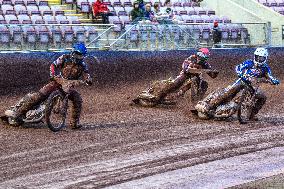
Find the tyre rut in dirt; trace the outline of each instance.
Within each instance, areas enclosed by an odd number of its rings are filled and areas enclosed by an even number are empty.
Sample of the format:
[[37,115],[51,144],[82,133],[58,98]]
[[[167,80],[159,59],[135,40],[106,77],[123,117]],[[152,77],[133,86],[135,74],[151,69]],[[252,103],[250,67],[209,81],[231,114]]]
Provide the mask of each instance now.
[[252,103],[254,99],[253,100],[254,96],[248,89],[243,89],[241,96],[239,105],[237,115],[238,120],[240,124],[246,124],[250,120],[252,112],[253,107],[253,103]]
[[47,104],[45,116],[45,120],[50,130],[56,132],[60,130],[64,127],[65,127],[65,121],[67,112],[65,107],[66,105],[64,101],[64,95],[58,90],[56,91],[54,91],[49,97],[47,101]]

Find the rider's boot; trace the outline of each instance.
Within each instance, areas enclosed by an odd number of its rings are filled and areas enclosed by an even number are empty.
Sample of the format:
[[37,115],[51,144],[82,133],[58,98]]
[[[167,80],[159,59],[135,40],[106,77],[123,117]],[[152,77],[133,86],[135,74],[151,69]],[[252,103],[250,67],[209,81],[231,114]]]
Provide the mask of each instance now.
[[76,91],[72,91],[70,94],[70,99],[72,100],[73,104],[71,111],[71,120],[70,125],[72,129],[78,129],[82,127],[83,126],[79,124],[79,122],[82,106],[82,100],[80,94]]
[[17,119],[18,118],[22,115],[23,115],[28,111],[34,106],[43,100],[43,98],[44,98],[42,94],[38,92],[34,93],[29,93],[22,98],[15,106],[13,106],[9,109],[5,111],[5,115],[9,117]]

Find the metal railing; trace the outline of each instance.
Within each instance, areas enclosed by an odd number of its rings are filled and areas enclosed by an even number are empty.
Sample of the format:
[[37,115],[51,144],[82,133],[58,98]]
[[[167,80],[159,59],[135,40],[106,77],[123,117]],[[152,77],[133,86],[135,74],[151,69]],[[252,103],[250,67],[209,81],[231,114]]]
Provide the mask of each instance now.
[[212,23],[185,23],[173,24],[175,23],[167,24],[152,24],[141,22],[138,24],[128,26],[122,34],[108,46],[104,47],[111,50],[164,50],[183,49],[196,48],[200,46],[213,47],[238,47],[261,46],[269,46],[271,34],[268,23],[228,23],[220,24],[220,27],[222,35],[221,43],[217,44],[213,44]]
[[[101,35],[107,31],[109,31],[115,26],[112,24],[0,24],[0,44],[1,42],[0,50],[19,51],[52,51],[68,49],[72,48],[72,45],[77,42],[83,42],[87,44],[94,41]],[[98,44],[96,48],[101,48]]]
[[[83,42],[87,44],[88,49],[126,50],[155,50],[159,51],[168,50],[177,50],[195,48],[200,46],[213,47],[212,31],[211,31],[213,23],[151,23],[143,21],[132,25],[126,25],[122,30],[119,26],[112,24],[0,24],[0,50],[27,51],[53,51],[71,49],[72,45],[77,42]],[[215,45],[221,47],[237,47],[260,46],[269,46],[271,39],[271,27],[269,23],[225,23],[220,25],[222,32],[222,43]]]

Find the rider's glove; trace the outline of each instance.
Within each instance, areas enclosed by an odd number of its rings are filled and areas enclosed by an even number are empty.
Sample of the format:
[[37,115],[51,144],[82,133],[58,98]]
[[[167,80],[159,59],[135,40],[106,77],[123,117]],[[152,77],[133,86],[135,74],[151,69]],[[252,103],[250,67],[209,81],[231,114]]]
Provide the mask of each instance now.
[[92,86],[93,82],[91,78],[89,78],[85,81],[86,83],[86,84],[90,86],[91,84]]
[[277,79],[271,79],[272,84],[275,85],[279,85],[280,83],[281,82]]

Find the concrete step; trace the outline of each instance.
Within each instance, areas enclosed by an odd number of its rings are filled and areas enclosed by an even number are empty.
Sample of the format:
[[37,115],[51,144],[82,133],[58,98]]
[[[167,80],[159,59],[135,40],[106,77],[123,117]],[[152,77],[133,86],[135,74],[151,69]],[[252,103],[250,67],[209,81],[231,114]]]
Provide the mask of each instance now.
[[61,5],[61,0],[47,0],[49,5],[51,6],[54,5]]
[[83,19],[78,19],[83,23],[93,23],[93,20],[91,19],[81,18]]
[[83,15],[82,14],[72,13],[71,14],[67,13],[67,14],[64,15],[67,16],[75,16],[82,17]]

